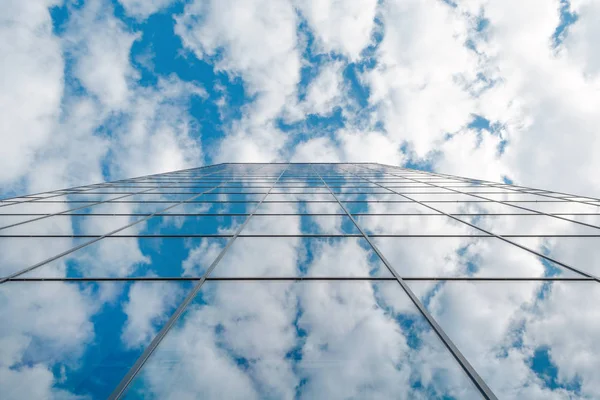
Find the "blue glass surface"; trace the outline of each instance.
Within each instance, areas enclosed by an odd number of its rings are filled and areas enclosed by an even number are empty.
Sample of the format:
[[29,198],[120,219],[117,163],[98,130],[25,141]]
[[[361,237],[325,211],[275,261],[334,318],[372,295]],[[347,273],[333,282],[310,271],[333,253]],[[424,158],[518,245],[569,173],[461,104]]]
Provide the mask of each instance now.
[[4,237],[0,237],[0,276],[4,277],[20,271],[24,269],[70,249],[83,242],[83,239],[65,238],[32,238],[22,237],[16,238]]

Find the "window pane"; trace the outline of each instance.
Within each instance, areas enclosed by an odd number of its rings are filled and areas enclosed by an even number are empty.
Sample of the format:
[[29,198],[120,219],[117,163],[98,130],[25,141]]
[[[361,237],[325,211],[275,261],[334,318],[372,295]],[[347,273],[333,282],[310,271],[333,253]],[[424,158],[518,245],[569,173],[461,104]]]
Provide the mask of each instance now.
[[510,192],[508,193],[497,193],[481,194],[480,196],[484,197],[491,200],[508,201],[547,201],[553,199],[547,196],[542,196],[534,194],[514,192]]
[[483,233],[462,223],[443,215],[411,216],[377,216],[373,215],[363,216],[356,217],[359,224],[368,234],[424,235],[460,235],[483,234]]
[[[28,202],[23,203],[18,203],[4,207],[0,207],[0,214],[42,214],[48,214],[65,211],[71,208],[74,208],[65,203],[48,203]],[[3,221],[1,225],[7,225]],[[5,218],[1,215],[0,218]],[[30,217],[29,219],[34,218]]]
[[109,237],[82,248],[66,256],[39,267],[22,276],[28,278],[68,277],[73,278],[84,277],[89,278],[122,277],[182,277],[189,276],[200,277],[208,268],[225,245],[229,238],[135,238]]
[[248,203],[242,202],[194,202],[192,203],[184,203],[168,210],[164,213],[169,214],[189,214],[206,213],[213,214],[236,213],[251,213],[256,207],[259,202],[252,202]]
[[285,216],[276,216],[256,215],[255,214],[240,234],[245,235],[257,234],[278,235],[315,234],[358,234],[360,233],[349,218],[344,215],[325,215],[309,216],[305,215]]
[[[521,214],[536,213],[533,211],[529,211],[525,210],[505,204],[493,202],[478,201],[474,202],[450,202],[440,203],[442,202],[434,203],[430,202],[426,204],[442,212],[450,214]],[[517,206],[525,203],[515,203]]]
[[600,276],[600,237],[549,237],[539,238],[535,237],[519,238],[510,238],[515,242],[528,247],[548,256],[555,260],[596,276]]
[[581,276],[573,272],[533,254],[516,246],[493,237],[405,237],[399,238],[380,237],[371,239],[400,276],[409,277],[512,277]]
[[285,194],[270,194],[266,197],[265,202],[280,201],[335,201],[335,198],[329,193],[308,193],[310,194],[302,193],[287,193]]
[[528,202],[514,203],[517,205],[531,209],[540,211],[548,213],[600,213],[600,206],[591,205],[573,202],[564,201],[562,202]]
[[544,215],[530,214],[532,215],[525,215],[479,216],[471,218],[464,216],[460,218],[486,230],[499,235],[550,235],[565,234],[588,235],[596,235],[600,234],[600,229],[590,227],[553,217]]
[[[118,215],[109,217],[94,215],[75,215],[61,214],[8,228],[1,231],[2,235],[98,235],[102,235],[124,226],[134,221],[141,219],[141,217],[119,216]],[[6,216],[2,219],[7,222],[18,221],[17,219],[10,219]]]
[[117,233],[113,236],[140,235],[194,235],[217,234],[230,234],[234,233],[247,217],[243,216],[214,215],[192,216],[172,216],[163,215],[159,216],[155,216],[142,223],[133,226]]
[[65,238],[28,238],[24,237],[14,238],[0,237],[0,276],[4,277],[17,272],[38,263],[72,248],[84,241],[83,239]]
[[303,214],[310,213],[337,214],[341,214],[346,215],[344,211],[334,199],[332,202],[297,202],[275,203],[263,202],[257,210],[257,214],[292,214],[299,213]]
[[416,201],[459,201],[476,201],[482,199],[465,194],[458,193],[452,192],[447,193],[429,194],[411,194],[407,196]]
[[339,277],[371,277],[392,276],[378,256],[374,253],[365,239],[353,237],[329,238],[302,238],[298,237],[276,238],[238,237],[210,276],[212,277],[296,277],[300,276]]
[[375,214],[395,213],[402,214],[439,214],[439,213],[424,206],[416,202],[383,202],[381,203],[368,203],[368,208],[367,212]]

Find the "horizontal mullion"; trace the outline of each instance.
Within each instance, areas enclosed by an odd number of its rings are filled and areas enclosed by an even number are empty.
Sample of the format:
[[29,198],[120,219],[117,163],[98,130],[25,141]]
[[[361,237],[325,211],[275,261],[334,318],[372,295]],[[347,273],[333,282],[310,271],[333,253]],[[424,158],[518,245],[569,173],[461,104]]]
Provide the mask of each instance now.
[[[7,280],[10,282],[66,282],[71,281],[75,282],[106,281],[197,281],[203,278],[195,275],[194,277],[68,277],[64,278],[56,277],[47,277],[14,278]],[[587,277],[400,277],[406,281],[462,281],[485,282],[493,282],[504,281],[508,282],[537,281],[573,281],[578,282],[587,281],[591,281],[595,282],[595,279]],[[281,276],[267,277],[260,276],[258,277],[207,277],[206,281],[396,281],[396,277],[349,277],[329,276],[279,277]]]
[[[104,189],[119,188],[130,188],[134,189],[141,188],[155,188],[159,189],[174,188],[193,188],[204,189],[214,187],[215,182],[211,185],[180,186],[178,185],[151,185],[147,184],[133,185],[121,185],[117,184],[104,187]],[[375,185],[331,185],[330,188],[335,189],[354,189],[377,188],[379,187]],[[286,189],[291,188],[297,189],[306,188],[325,188],[325,185],[283,185],[277,184],[274,188]],[[269,188],[272,186],[266,185],[245,185],[241,184],[235,185],[228,185],[220,186],[223,188]],[[423,188],[427,185],[403,185],[399,186],[389,185],[387,187],[396,189],[405,188]],[[507,192],[471,192],[474,193],[514,194],[519,194],[524,192],[511,191]],[[465,188],[474,187],[481,188],[482,186],[475,185],[465,186],[458,186],[449,185],[442,188]],[[62,194],[68,194],[89,193],[86,191],[76,191],[72,192],[67,192]],[[7,199],[1,201],[11,201]],[[90,192],[93,193],[102,193],[100,192]],[[381,192],[385,194],[390,192]],[[526,193],[529,194],[537,194],[535,193]]]
[[[107,213],[67,213],[55,215],[57,216],[118,216],[146,216],[150,215],[157,216],[188,216],[192,217],[201,216],[247,216],[251,213],[231,213],[227,212],[203,213]],[[437,213],[366,213],[362,212],[354,213],[350,212],[354,216],[422,216],[426,217],[433,216],[443,216],[443,214]],[[453,216],[537,216],[539,215],[528,211],[527,213],[447,213]],[[347,215],[343,212],[335,213],[281,213],[255,212],[254,215],[277,216],[315,216],[338,215]],[[54,215],[51,213],[0,213],[0,216],[45,216]],[[547,213],[551,216],[589,216],[600,215],[600,213]]]
[[[106,236],[106,238],[196,238],[210,237],[221,238],[226,238],[233,237],[233,234],[176,234],[118,235],[111,236]],[[271,237],[275,238],[282,237],[321,237],[325,238],[352,237],[365,237],[361,234],[241,234],[237,237]],[[495,237],[493,234],[465,234],[461,235],[427,234],[417,234],[413,235],[407,234],[369,234],[368,237],[431,237],[444,238]],[[96,238],[105,236],[100,234],[94,235],[58,235],[21,234],[17,235],[0,235],[0,238]],[[509,234],[501,236],[504,238],[555,238],[574,237],[581,238],[600,237],[600,234],[579,235],[573,234],[550,234],[528,235],[518,235]]]
[[[259,203],[259,200],[195,200],[191,201],[182,201],[181,204],[214,203]],[[417,201],[409,200],[340,200],[344,203],[417,203]],[[268,201],[266,200],[262,203],[338,203],[334,200],[274,200]],[[431,203],[435,204],[442,203],[496,203],[492,200],[470,200],[466,201],[446,200],[429,200],[420,202],[427,204]],[[113,203],[119,204],[122,203],[137,203],[141,204],[166,203],[177,203],[180,201],[172,200],[155,200],[141,201],[120,200],[116,201],[107,201],[106,204]],[[61,201],[57,200],[55,201],[36,201],[35,204],[66,203],[95,203],[98,201],[86,200],[79,200]],[[538,201],[524,200],[515,200],[510,203],[556,203],[567,204],[563,201],[542,200]]]

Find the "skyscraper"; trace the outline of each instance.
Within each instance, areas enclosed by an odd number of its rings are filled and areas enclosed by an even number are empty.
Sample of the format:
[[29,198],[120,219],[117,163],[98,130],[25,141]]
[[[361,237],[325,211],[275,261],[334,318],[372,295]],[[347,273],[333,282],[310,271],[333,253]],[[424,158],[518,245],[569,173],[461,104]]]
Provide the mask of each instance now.
[[5,199],[0,203],[0,390],[2,399],[69,398],[458,398],[600,398],[600,285],[600,199],[369,163],[341,164],[282,164],[223,164]]

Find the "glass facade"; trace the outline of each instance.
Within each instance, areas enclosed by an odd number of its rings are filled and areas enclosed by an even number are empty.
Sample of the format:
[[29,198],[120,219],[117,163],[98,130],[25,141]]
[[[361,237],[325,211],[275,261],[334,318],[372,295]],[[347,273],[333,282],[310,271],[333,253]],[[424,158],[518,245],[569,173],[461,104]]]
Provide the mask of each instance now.
[[341,164],[222,164],[0,200],[0,394],[1,399],[76,398],[174,398],[365,398],[524,399],[600,398],[600,285],[600,199],[369,163]]

